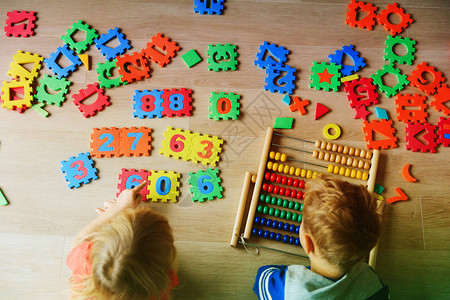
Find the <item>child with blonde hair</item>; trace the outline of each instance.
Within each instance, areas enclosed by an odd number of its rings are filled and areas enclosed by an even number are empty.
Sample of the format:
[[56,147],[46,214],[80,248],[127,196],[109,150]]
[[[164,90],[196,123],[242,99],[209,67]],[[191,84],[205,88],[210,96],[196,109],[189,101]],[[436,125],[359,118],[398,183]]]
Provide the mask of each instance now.
[[148,182],[144,182],[135,188],[124,190],[116,200],[105,202],[105,210],[98,209],[100,216],[88,225],[76,236],[73,248],[69,254],[66,261],[73,274],[70,280],[70,286],[73,299],[148,300],[169,299],[171,290],[178,285],[178,278],[176,274],[176,252],[172,232],[167,219],[144,205],[140,205],[142,197],[139,192]]
[[304,250],[309,257],[311,264],[310,269],[302,265],[278,266],[270,265],[259,268],[253,289],[260,299],[389,299],[388,287],[384,285],[373,269],[364,261],[378,241],[381,229],[381,217],[378,210],[377,201],[363,186],[358,186],[330,177],[319,177],[307,182],[303,211],[303,221],[300,228],[300,241]]

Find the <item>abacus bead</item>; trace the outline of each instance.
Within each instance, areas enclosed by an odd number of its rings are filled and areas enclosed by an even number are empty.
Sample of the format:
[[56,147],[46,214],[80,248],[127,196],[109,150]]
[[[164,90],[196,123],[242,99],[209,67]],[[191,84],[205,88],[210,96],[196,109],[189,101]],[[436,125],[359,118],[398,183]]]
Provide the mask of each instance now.
[[334,166],[333,174],[334,172],[334,174],[338,174],[339,172],[339,166]]
[[269,216],[273,216],[274,212],[275,209],[271,207],[271,209],[270,207],[268,212]]
[[343,176],[345,173],[345,167],[340,167],[339,171],[339,175]]
[[289,228],[290,233],[291,232],[294,232],[295,230],[296,225],[295,227],[295,225],[291,224]]
[[270,184],[269,183],[267,191],[270,193],[273,191],[274,187],[274,185]]
[[262,213],[263,209],[263,206],[262,205],[258,205],[257,207],[257,211],[260,213]]
[[364,164],[364,168],[365,170],[369,170],[370,168],[370,162],[366,161]]
[[304,193],[301,191],[297,191],[296,199],[300,199],[299,200],[303,198]]
[[319,174],[315,171],[314,170],[312,178],[316,178],[318,175]]
[[297,191],[296,190],[292,190],[290,196],[291,198],[295,198],[297,194]]
[[321,149],[325,149],[326,147],[326,142],[322,141],[320,147]]
[[264,225],[265,224],[267,219],[265,217],[261,217],[260,222],[261,225]]
[[285,174],[288,174],[290,169],[291,168],[287,165],[285,165],[283,171]]
[[305,200],[305,193],[303,193],[302,198],[302,200]]
[[278,233],[276,235],[276,241],[280,241],[282,238],[282,234]]
[[262,237],[264,234],[264,230],[263,229],[259,229],[258,234],[258,236]]
[[286,208],[287,208],[288,204],[289,201],[286,199],[284,199],[283,202],[283,207]]
[[344,176],[349,177],[351,172],[351,171],[348,167],[347,169],[346,167]]
[[[269,161],[267,164],[267,168],[270,170],[272,170],[273,164],[273,162]],[[255,181],[256,183],[256,180]]]
[[284,222],[279,222],[278,224],[278,228],[279,230],[283,230],[284,226]]
[[272,228],[276,229],[278,225],[278,221],[274,220],[273,220],[272,224]]
[[278,172],[281,172],[279,173],[283,172],[285,166],[283,164],[279,164],[278,168]]
[[346,156],[342,156],[340,164],[341,163],[343,165],[345,165],[347,161],[347,157]]
[[259,234],[258,233],[258,229],[257,228],[253,228],[252,230],[252,234],[255,235]]
[[294,201],[289,201],[288,206],[289,209],[293,209],[294,205]]
[[298,187],[300,188],[304,188],[305,184],[305,181],[304,180],[300,180]]
[[289,239],[289,243],[292,244],[296,243],[295,242],[295,237],[291,236]]
[[283,237],[283,241],[284,243],[288,243],[289,241],[289,236],[288,235],[284,235]]
[[298,219],[298,213],[293,213],[292,216],[291,220],[293,221],[297,221]]
[[343,150],[343,154],[348,154],[349,150],[349,147],[348,146],[344,146]]
[[266,230],[264,232],[264,238],[269,238],[270,234],[270,231]]
[[263,208],[263,214],[267,214],[269,209],[269,207],[265,206]]
[[299,214],[298,219],[297,217],[297,222],[301,223],[302,221],[302,214]]
[[280,213],[280,217],[281,219],[285,219],[286,215],[286,211],[282,210]]
[[362,173],[359,169],[356,174],[356,178],[359,179],[363,178],[362,177]]
[[337,149],[337,152],[341,153],[343,150],[343,146],[341,145],[339,145]]
[[280,187],[279,194],[282,195],[284,194],[285,190],[285,188],[284,187]]
[[300,168],[296,168],[295,172],[295,176],[299,176],[301,172],[301,169]]
[[362,176],[363,181],[364,180],[368,180],[369,174],[366,172],[364,172]]
[[275,173],[272,173],[270,177],[270,180],[271,182],[276,181],[276,177],[277,177]]
[[274,214],[275,217],[279,217],[280,214],[280,210],[279,209],[275,209]]
[[360,156],[361,150],[359,148],[355,148],[354,156]]
[[330,159],[330,155],[327,151],[327,153],[325,153],[323,158],[325,161],[329,161]]
[[329,151],[330,151],[332,147],[332,143],[328,142],[326,146],[326,150]]
[[266,203],[270,203],[271,199],[271,196],[270,195],[266,195],[265,200]]
[[259,200],[262,201],[264,201],[265,197],[265,195],[264,194],[260,194]]
[[278,169],[278,163],[273,163],[272,169],[273,171],[277,171]]
[[307,170],[306,169],[302,169],[301,173],[301,177],[306,177],[306,174]]
[[287,177],[285,176],[284,175],[281,179],[281,183],[285,185],[287,181]]
[[282,153],[284,154],[281,154],[280,160],[281,162],[285,162],[287,159],[287,158],[286,154]]
[[298,238],[295,239],[295,244],[296,246],[300,246],[300,239]]
[[353,162],[353,158],[349,157],[348,156],[346,164],[347,166],[351,166]]
[[275,152],[274,151],[270,151],[269,155],[270,159],[274,159],[275,155]]
[[269,180],[271,176],[270,173],[271,172],[266,172],[265,175],[265,179],[268,180]]
[[336,163],[340,164],[341,162],[342,156],[338,154],[338,155],[335,156],[335,163]]
[[319,151],[318,150],[314,150],[312,154],[313,159],[314,158],[317,158],[319,154]]
[[281,153],[280,152],[276,152],[275,155],[275,160],[279,161],[280,159]]
[[358,159],[354,159],[352,165],[352,167],[357,167],[359,162]]
[[320,140],[316,140],[315,142],[315,146],[316,148],[320,148],[321,142]]
[[272,220],[271,219],[267,219],[266,223],[265,224],[266,226],[271,227],[272,225]]
[[256,179],[257,177],[255,173],[253,176],[252,174],[251,181],[252,183],[256,183]]
[[293,187],[297,187],[298,186],[300,181],[298,179],[294,179],[293,183]]
[[287,220],[291,220],[292,216],[292,213],[288,211],[286,214],[286,218]]
[[276,194],[278,194],[280,187],[278,186],[274,186],[273,192]]
[[335,162],[336,158],[336,155],[333,153],[331,153],[330,156],[330,160],[331,162]]
[[372,155],[372,152],[371,151],[367,151],[365,158],[367,159],[371,159]]
[[356,170],[352,169],[354,170],[351,170],[350,176],[351,178],[355,178],[356,176]]
[[312,171],[310,170],[308,170],[306,176],[306,178],[312,178]]
[[285,231],[289,231],[290,225],[289,223],[285,223],[284,226],[283,230]]
[[284,195],[287,196],[289,196],[291,193],[291,189],[290,188],[286,188],[285,191]]
[[300,206],[300,211],[303,211],[303,208],[304,204],[302,202]]
[[259,223],[260,219],[260,217],[258,216],[256,216],[254,221],[255,223]]
[[324,158],[325,152],[321,151],[320,150],[318,157],[318,159],[323,160]]
[[271,202],[269,202],[273,205],[275,205],[276,204],[278,199],[275,197],[271,197]]
[[355,150],[355,148],[354,147],[350,147],[349,151],[349,155],[352,155],[353,157]]
[[263,191],[266,191],[267,189],[267,184],[265,183],[263,183],[262,187]]
[[294,206],[294,210],[299,210],[300,208],[300,203],[299,202],[295,202]]
[[300,226],[296,226],[295,231],[296,234],[299,234]]
[[292,186],[293,181],[292,177],[290,177],[288,178],[286,183],[288,184],[286,185]]
[[272,240],[274,240],[276,236],[276,233],[275,232],[271,232],[269,238]]
[[275,205],[279,206],[282,206],[283,203],[283,199],[279,198],[277,200],[277,204]]
[[281,181],[281,175],[277,175],[273,174],[275,175],[274,180],[277,182],[275,183],[280,183]]
[[291,166],[289,170],[289,174],[292,175],[294,175],[295,171],[295,167]]
[[337,144],[333,144],[332,149],[333,152],[336,152],[338,148],[338,145]]

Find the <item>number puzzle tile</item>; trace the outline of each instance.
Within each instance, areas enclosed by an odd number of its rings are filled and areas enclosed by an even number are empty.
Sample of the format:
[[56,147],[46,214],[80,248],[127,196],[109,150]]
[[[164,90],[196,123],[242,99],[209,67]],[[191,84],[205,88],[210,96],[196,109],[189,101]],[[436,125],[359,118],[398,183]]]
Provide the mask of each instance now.
[[[125,38],[125,36],[121,33],[119,28],[115,27],[114,29],[109,29],[107,33],[100,35],[98,38],[94,39],[95,46],[107,60],[112,60],[116,58],[116,57],[125,53],[125,51],[131,49],[131,45],[129,40]],[[113,48],[107,46],[108,43],[113,40],[116,40],[120,44]]]
[[238,118],[240,111],[239,112],[240,106],[239,100],[241,96],[239,94],[219,92],[220,93],[212,92],[208,102],[210,102],[208,118],[216,120],[226,120],[231,119],[235,120]]
[[[79,89],[79,93],[72,95],[73,102],[78,108],[80,112],[82,112],[84,117],[87,118],[94,115],[98,112],[104,109],[105,107],[110,105],[109,98],[105,93],[103,89],[99,88],[98,83],[90,84],[84,89]],[[96,100],[92,104],[86,105],[82,103],[85,99],[93,95],[96,95]]]
[[129,83],[126,81],[122,81],[122,76],[118,71],[119,75],[114,78],[110,78],[114,75],[110,72],[114,69],[118,69],[117,64],[116,66],[117,60],[115,59],[111,61],[106,61],[103,63],[99,63],[98,62],[96,71],[98,75],[98,82],[100,87],[102,88],[106,88],[117,87],[121,85],[126,85]]
[[292,129],[292,127],[294,119],[292,118],[283,118],[277,117],[275,120],[273,128],[284,129]]
[[[436,138],[437,140],[436,130],[436,126],[428,123],[407,123],[405,130],[406,134],[405,138],[406,142],[406,149],[415,152],[429,152],[433,153],[436,152],[437,145]],[[425,134],[421,135],[420,139],[416,138],[417,135],[423,133],[421,132],[425,132]]]
[[364,106],[369,106],[373,104],[377,104],[379,95],[377,94],[376,89],[371,78],[363,78],[355,80],[344,82],[344,89],[347,93],[347,98],[350,102],[350,106],[353,108]]
[[151,199],[153,201],[162,200],[162,202],[166,202],[170,201],[172,202],[176,202],[179,195],[179,191],[178,191],[180,184],[179,182],[180,174],[172,171],[167,172],[165,171],[160,171],[150,170],[151,174],[148,178],[149,184],[147,187],[150,193],[147,195],[147,199]]
[[150,43],[147,43],[146,47],[142,51],[143,56],[149,59],[163,67],[168,64],[180,49],[176,42],[172,41],[160,33],[157,33],[157,35],[152,37]]
[[[440,86],[445,80],[441,72],[437,71],[434,67],[430,66],[425,62],[423,62],[417,65],[416,69],[412,71],[408,79],[412,86],[414,86],[428,95],[434,94]],[[425,73],[431,74],[429,75],[433,77],[433,79],[430,83],[424,76]]]
[[237,46],[227,43],[223,45],[219,44],[213,45],[208,45],[207,56],[208,54],[208,70],[221,71],[236,70],[238,62],[237,57]]
[[389,118],[386,110],[378,107],[375,107],[375,111],[378,118],[388,120]]
[[445,147],[449,147],[450,145],[450,119],[440,117],[438,122],[437,125],[438,130],[437,131],[437,142]]
[[[24,109],[32,106],[32,100],[33,100],[31,84],[29,80],[13,80],[10,82],[4,80],[1,90],[2,95],[1,96],[2,103],[1,104],[2,108],[6,108],[12,110],[19,110],[19,112],[23,112]],[[23,99],[15,96],[16,92],[23,93]]]
[[[349,45],[347,46],[343,46],[342,49],[336,50],[334,54],[330,54],[328,57],[330,61],[330,63],[334,63],[342,66],[340,71],[343,76],[349,76],[354,73],[361,69],[366,65],[363,58],[361,58],[359,52],[355,51],[353,45]],[[352,61],[354,65],[345,65],[342,63],[344,59],[344,55],[348,56]]]
[[[394,67],[393,62],[388,65],[384,65],[382,69],[377,71],[375,74],[371,75],[374,84],[377,85],[380,91],[385,93],[386,97],[389,98],[395,95],[409,84],[409,82],[406,75],[402,74],[400,70]],[[396,75],[398,83],[393,86],[388,86],[383,83],[383,76],[389,74]]]
[[68,183],[69,188],[79,188],[81,185],[81,183],[86,184],[94,180],[98,179],[97,173],[97,169],[94,167],[94,163],[89,154],[90,153],[80,153],[75,157],[71,157],[67,160],[61,161],[61,169],[64,174],[65,172],[65,179]]
[[[386,9],[382,10],[377,16],[378,21],[386,30],[390,32],[391,35],[395,35],[399,34],[410,25],[413,21],[410,14],[406,13],[403,9],[399,7],[397,3],[392,3],[387,6]],[[392,13],[396,15],[401,19],[401,22],[397,24],[390,23],[389,17]]]
[[[66,99],[65,97],[68,92],[68,88],[72,83],[64,78],[59,79],[55,76],[49,76],[48,74],[44,74],[44,76],[39,81],[39,85],[36,89],[36,93],[33,97],[39,101],[39,102],[54,105],[60,106],[64,103]],[[50,94],[47,90],[58,91],[58,93],[54,93]]]
[[126,128],[123,128],[121,134],[121,142],[120,144],[121,154],[127,156],[127,157],[132,156],[149,156],[151,148],[151,129],[144,127],[137,128],[132,126],[130,129]]
[[162,97],[163,92],[155,89],[151,90],[152,91],[146,90],[140,91],[135,89],[135,93],[133,96],[133,117],[137,117],[141,119],[146,118],[153,118],[157,117],[161,119],[163,110],[162,105],[163,100]]
[[446,84],[442,84],[437,90],[437,92],[433,95],[434,99],[431,103],[430,101],[430,106],[434,107],[436,111],[440,111],[443,113],[447,116],[449,116],[450,114],[450,106],[446,103],[450,101],[450,89]]
[[49,112],[45,111],[43,107],[45,107],[45,104],[43,103],[36,103],[38,104],[34,104],[32,107],[33,110],[40,114],[44,117],[48,117],[49,116]]
[[311,68],[311,72],[310,81],[311,79],[310,87],[319,90],[323,89],[326,91],[332,90],[337,92],[341,83],[340,80],[341,75],[340,71],[342,66],[332,63],[328,64],[324,62],[320,63],[314,61]]
[[296,75],[295,77],[296,68],[291,67],[287,65],[282,66],[276,65],[271,65],[266,68],[266,73],[265,84],[264,89],[269,91],[273,93],[275,92],[282,93],[293,94],[295,87]]
[[394,189],[398,195],[398,196],[391,197],[386,199],[386,203],[387,201],[390,205],[391,204],[398,201],[404,201],[408,200],[408,198],[406,194],[398,187]]
[[[370,122],[368,121],[363,121],[363,130],[365,134],[365,139],[367,143],[367,148],[372,150],[373,149],[382,149],[393,148],[397,147],[397,138],[395,135],[395,131],[392,120],[374,120]],[[378,140],[374,140],[374,133],[376,133],[386,137],[386,139]]]
[[190,158],[193,162],[197,163],[199,162],[205,165],[215,166],[219,160],[219,155],[222,149],[223,140],[215,136],[211,136],[199,133],[195,133],[192,142],[192,146]]
[[[397,120],[407,123],[414,123],[418,122],[421,123],[425,122],[428,115],[426,111],[427,107],[426,101],[426,97],[422,95],[418,94],[410,95],[412,94],[404,94],[406,95],[397,94],[395,100],[397,116]],[[406,109],[411,107],[415,109]]]
[[163,90],[162,99],[163,99],[162,106],[163,110],[162,112],[162,116],[166,116],[170,117],[177,116],[179,117],[184,116],[190,116],[192,112],[192,98],[191,96],[192,90],[183,88],[179,89],[170,89],[172,90],[165,89]]
[[125,54],[124,56],[120,56],[116,57],[116,66],[118,67],[118,71],[121,76],[121,80],[125,82],[132,83],[130,82],[142,80],[145,78],[150,78],[150,69],[148,60],[139,52],[135,52],[131,55]]
[[90,155],[97,157],[104,157],[121,156],[121,138],[122,130],[114,127],[108,128],[102,127],[104,128],[93,128],[93,132],[91,135],[91,141],[90,145],[91,149]]
[[18,37],[28,37],[34,35],[35,24],[36,18],[36,13],[33,11],[28,12],[26,11],[19,11],[15,10],[11,12],[7,12],[7,16],[5,29],[5,35],[9,37],[11,36]]
[[212,200],[215,198],[219,199],[222,198],[222,193],[223,189],[220,185],[221,179],[218,175],[219,170],[217,169],[208,168],[206,171],[200,170],[196,172],[190,172],[188,182],[191,186],[190,191],[193,201],[203,202],[207,199]]
[[[345,23],[353,27],[358,27],[363,29],[372,30],[375,24],[376,16],[376,12],[378,8],[370,3],[365,3],[361,1],[351,0],[351,3],[348,5]],[[358,14],[362,14],[366,13],[366,14],[363,18],[358,20]]]
[[294,103],[293,104],[289,106],[291,112],[297,111],[297,109],[300,113],[302,115],[306,114],[306,110],[305,107],[310,104],[310,101],[306,99],[304,100],[300,100],[300,98],[296,96],[293,96],[292,99]]
[[[69,49],[67,45],[61,46],[63,47],[58,47],[56,51],[50,54],[49,57],[44,59],[44,62],[46,65],[52,72],[55,75],[60,79],[63,77],[67,77],[71,73],[76,70],[76,68],[82,64],[82,62],[78,56],[70,49]],[[63,56],[68,59],[72,64],[68,66],[63,68],[57,63],[58,58]]]
[[190,50],[181,56],[182,59],[189,68],[190,68],[202,61],[202,59],[194,49],[192,49]]
[[162,142],[162,146],[160,150],[160,154],[168,157],[172,157],[176,159],[182,159],[186,161],[190,159],[190,157],[194,135],[188,130],[183,130],[176,128],[168,127],[164,134],[164,139]]
[[256,60],[254,62],[259,68],[264,69],[270,66],[275,65],[281,66],[284,65],[287,59],[287,55],[289,54],[289,50],[281,46],[274,44],[269,43],[265,40],[261,46],[260,44],[259,51],[256,56]]
[[[87,50],[88,46],[94,43],[94,41],[98,36],[97,32],[89,25],[85,23],[81,20],[76,21],[78,22],[73,23],[71,27],[67,30],[65,35],[62,35],[60,39],[72,49],[78,53],[82,53]],[[77,42],[73,39],[73,35],[80,31],[85,31],[85,39]]]
[[223,4],[224,0],[194,0],[194,11],[195,13],[212,15],[213,14],[221,15],[223,10]]
[[[29,52],[23,52],[19,50],[13,57],[13,61],[10,65],[10,69],[7,74],[12,77],[29,80],[32,82],[34,79],[38,77],[38,72],[41,68],[43,59],[43,57],[37,54],[33,54]],[[25,64],[33,64],[31,71],[24,67]]]
[[[394,36],[388,35],[384,45],[386,45],[385,50],[384,60],[389,60],[391,63],[396,62],[402,64],[412,65],[415,58],[414,54],[416,50],[415,47],[416,41],[413,40],[406,37]],[[397,45],[403,45],[407,52],[403,55],[397,55],[393,48]]]
[[[143,169],[138,170],[132,169],[128,170],[122,167],[119,177],[119,182],[117,186],[118,191],[116,195],[118,197],[121,192],[126,189],[132,189],[137,186],[144,181],[148,180],[148,178],[152,173]],[[142,201],[147,201],[147,196],[149,192],[148,187],[148,183],[145,188],[141,189],[140,193],[142,196]]]

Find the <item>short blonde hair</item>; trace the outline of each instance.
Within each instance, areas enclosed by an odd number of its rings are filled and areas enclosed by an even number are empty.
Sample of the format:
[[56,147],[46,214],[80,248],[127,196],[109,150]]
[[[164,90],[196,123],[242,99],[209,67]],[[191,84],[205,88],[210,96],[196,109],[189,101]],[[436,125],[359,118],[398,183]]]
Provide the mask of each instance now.
[[133,209],[127,209],[112,218],[110,222],[102,228],[90,239],[93,243],[91,255],[93,273],[76,282],[71,282],[71,288],[76,299],[115,299],[119,300],[132,299],[149,299],[153,297],[159,298],[167,291],[170,284],[169,272],[176,268],[176,252],[172,232],[167,219],[163,216],[144,206]]
[[311,235],[324,258],[330,263],[339,267],[344,271],[349,271],[355,264],[364,260],[368,255],[377,242],[381,231],[381,217],[377,208],[377,200],[363,186],[359,186],[334,178],[321,176],[307,182],[303,212],[303,224],[305,232]]

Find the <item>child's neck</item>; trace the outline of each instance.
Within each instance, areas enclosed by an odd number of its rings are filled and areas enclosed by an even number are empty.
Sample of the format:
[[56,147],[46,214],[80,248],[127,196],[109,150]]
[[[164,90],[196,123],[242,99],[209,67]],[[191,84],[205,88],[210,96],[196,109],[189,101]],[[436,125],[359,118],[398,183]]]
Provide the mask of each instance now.
[[312,271],[320,275],[331,279],[338,280],[342,278],[345,274],[345,272],[341,270],[342,269],[329,263],[325,260],[320,258],[320,259],[316,257],[315,259],[311,259],[311,271]]

